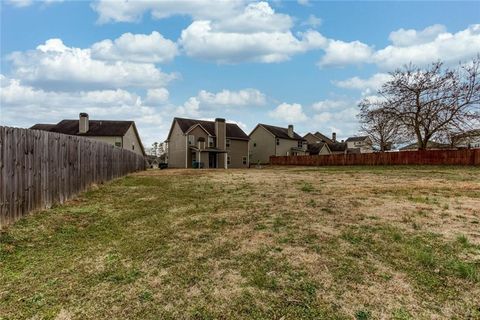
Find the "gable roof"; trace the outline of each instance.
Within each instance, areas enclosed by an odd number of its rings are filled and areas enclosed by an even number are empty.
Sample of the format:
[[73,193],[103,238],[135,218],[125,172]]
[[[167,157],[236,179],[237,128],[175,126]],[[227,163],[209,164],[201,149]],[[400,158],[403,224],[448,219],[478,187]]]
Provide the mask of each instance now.
[[348,142],[354,142],[363,141],[369,138],[368,136],[358,136],[354,137],[350,137],[345,141]]
[[29,129],[34,129],[47,131],[60,133],[72,135],[87,136],[124,136],[130,127],[135,122],[131,121],[122,121],[100,120],[89,120],[89,130],[85,133],[79,133],[79,120],[63,120],[55,125],[51,124],[36,124]]
[[132,125],[134,130],[134,131],[142,150],[142,152],[145,156],[145,151],[139,135],[134,121],[101,120],[89,120],[89,130],[85,133],[79,133],[79,120],[63,120],[55,124],[36,124],[29,129],[40,130],[53,132],[71,135],[84,136],[119,136],[123,137],[127,132]]
[[271,133],[277,138],[287,139],[294,140],[299,140],[304,141],[305,139],[299,135],[295,132],[294,131],[294,136],[293,138],[288,135],[288,128],[279,127],[270,125],[262,124],[258,124],[257,127],[260,126],[264,127],[265,129]]
[[321,143],[312,143],[308,144],[308,149],[307,149],[310,155],[318,155],[323,148],[325,147],[330,151],[328,144],[323,142],[319,142]]
[[333,140],[325,135],[324,135],[318,131],[313,134],[313,135],[328,143],[333,142]]
[[[172,124],[168,137],[170,137],[171,132],[173,128],[174,123],[177,122],[179,126],[183,133],[186,133],[192,126],[199,125],[211,136],[215,137],[215,122],[213,121],[200,120],[174,117]],[[226,138],[232,139],[243,140],[249,140],[248,136],[237,124],[233,123],[226,123]]]

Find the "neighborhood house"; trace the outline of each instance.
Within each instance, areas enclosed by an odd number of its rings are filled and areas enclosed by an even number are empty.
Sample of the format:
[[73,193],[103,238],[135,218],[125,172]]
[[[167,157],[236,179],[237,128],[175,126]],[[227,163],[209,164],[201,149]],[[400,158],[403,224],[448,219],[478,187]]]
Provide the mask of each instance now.
[[457,135],[453,137],[453,143],[455,147],[462,148],[480,148],[480,129],[475,129],[477,130],[471,130]]
[[347,145],[347,152],[350,153],[370,153],[374,151],[373,148],[373,144],[369,136],[358,136],[356,137],[350,137],[345,141]]
[[249,136],[250,138],[250,157],[251,163],[258,164],[256,163],[265,164],[270,162],[270,156],[284,156],[307,155],[307,141],[295,132],[293,125],[289,125],[288,128],[279,127],[263,124],[258,124],[252,131]]
[[87,113],[80,113],[79,120],[63,120],[55,124],[36,124],[29,129],[39,130],[86,137],[90,139],[106,142],[120,148],[130,150],[141,155],[145,155],[145,151],[136,127],[134,121],[90,120]]
[[248,150],[249,138],[246,134],[237,124],[231,123],[226,123],[225,119],[218,118],[213,121],[200,120],[180,118],[174,118],[167,138],[168,160],[168,166],[174,168],[245,168],[249,167],[249,161]]

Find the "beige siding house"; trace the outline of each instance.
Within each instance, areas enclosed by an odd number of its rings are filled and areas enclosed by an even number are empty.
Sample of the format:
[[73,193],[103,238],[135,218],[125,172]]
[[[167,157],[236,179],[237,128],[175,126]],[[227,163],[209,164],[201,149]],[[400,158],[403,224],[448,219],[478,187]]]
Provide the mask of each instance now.
[[145,155],[144,148],[137,130],[134,121],[93,120],[89,120],[88,114],[84,113],[80,113],[79,120],[63,120],[55,124],[36,124],[29,129],[54,132],[71,135],[82,136],[87,137],[87,138],[108,143],[124,149],[130,150],[141,155]]
[[359,136],[355,137],[350,137],[345,141],[347,145],[347,151],[350,153],[370,153],[374,152],[372,140],[367,136]]
[[308,154],[307,149],[307,141],[297,134],[294,131],[293,125],[289,125],[288,128],[279,127],[263,124],[258,124],[252,131],[249,136],[250,138],[250,162],[253,164],[267,164],[270,160],[270,156],[279,156],[302,155]]
[[321,142],[329,144],[333,143],[336,139],[336,133],[332,133],[332,138],[329,138],[318,131],[314,133],[308,133],[303,137],[306,141],[307,139],[308,144],[320,143]]
[[226,123],[224,119],[218,118],[213,121],[209,121],[179,118],[173,118],[172,125],[167,139],[168,159],[168,166],[174,168],[248,168],[249,164],[248,148],[249,138],[238,125],[231,123]]
[[321,133],[317,131],[318,132],[312,133],[307,133],[303,138],[308,142],[308,146],[307,150],[310,155],[328,155],[333,153],[331,149],[336,146],[336,137],[336,133],[332,133],[332,137],[331,139]]

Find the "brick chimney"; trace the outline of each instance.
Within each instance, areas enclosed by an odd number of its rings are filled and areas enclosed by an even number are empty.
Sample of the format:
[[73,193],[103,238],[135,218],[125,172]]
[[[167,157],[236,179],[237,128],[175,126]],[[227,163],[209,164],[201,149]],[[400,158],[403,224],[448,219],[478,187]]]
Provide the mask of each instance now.
[[335,142],[336,142],[336,132],[333,132],[332,135],[332,141]]
[[80,113],[79,118],[79,132],[80,134],[85,133],[89,131],[89,117],[87,113]]
[[294,138],[294,126],[292,125],[288,125],[288,135],[290,138]]

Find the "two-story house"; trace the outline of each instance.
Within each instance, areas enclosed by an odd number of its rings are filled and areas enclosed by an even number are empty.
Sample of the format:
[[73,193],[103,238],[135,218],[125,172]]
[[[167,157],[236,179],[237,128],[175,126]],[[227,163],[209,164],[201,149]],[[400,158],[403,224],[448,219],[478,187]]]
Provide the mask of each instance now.
[[145,154],[144,148],[139,135],[134,121],[102,120],[90,120],[88,113],[80,113],[79,120],[63,120],[55,124],[36,124],[29,129],[40,130],[72,135],[81,136],[91,139],[108,143],[120,148],[129,150],[144,156]]
[[332,138],[329,138],[325,135],[317,131],[318,132],[312,133],[308,133],[303,137],[306,141],[307,139],[308,144],[321,143],[321,142],[329,144],[333,143],[336,139],[336,132],[332,133]]
[[307,147],[307,141],[295,132],[293,125],[289,125],[288,128],[279,127],[263,124],[258,124],[252,131],[249,136],[250,138],[250,162],[256,164],[264,164],[269,163],[270,156],[285,156],[304,155],[308,154]]
[[367,136],[358,136],[354,137],[350,137],[345,141],[347,145],[347,152],[350,153],[370,153],[374,152],[372,140]]
[[231,123],[226,123],[225,119],[218,118],[213,121],[179,118],[174,118],[167,138],[168,162],[168,166],[174,168],[247,168],[249,165],[249,159],[248,150],[249,138],[246,134],[237,124]]
[[307,151],[309,155],[328,155],[332,153],[330,146],[336,142],[336,133],[332,133],[332,138],[328,138],[327,136],[317,131],[318,132],[312,133],[308,133],[303,137],[308,143]]

